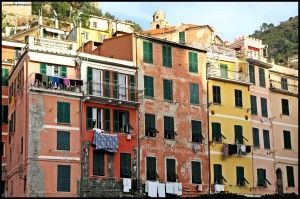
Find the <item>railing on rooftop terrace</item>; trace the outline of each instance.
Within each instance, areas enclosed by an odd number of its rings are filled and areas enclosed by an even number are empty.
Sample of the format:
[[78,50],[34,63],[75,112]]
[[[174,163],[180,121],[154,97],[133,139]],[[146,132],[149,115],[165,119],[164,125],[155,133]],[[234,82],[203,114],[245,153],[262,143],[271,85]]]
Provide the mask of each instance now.
[[234,71],[227,70],[222,68],[213,66],[209,66],[207,69],[207,76],[210,77],[216,78],[233,81],[241,82],[245,83],[249,83],[249,75],[245,73]]
[[208,52],[211,53],[215,54],[228,56],[233,57],[237,56],[235,54],[235,50],[233,49],[222,46],[213,45],[208,48]]
[[298,95],[298,85],[297,80],[287,80],[290,82],[287,84],[282,84],[281,81],[274,80],[270,80],[270,89],[274,91],[277,91],[285,93],[289,93]]

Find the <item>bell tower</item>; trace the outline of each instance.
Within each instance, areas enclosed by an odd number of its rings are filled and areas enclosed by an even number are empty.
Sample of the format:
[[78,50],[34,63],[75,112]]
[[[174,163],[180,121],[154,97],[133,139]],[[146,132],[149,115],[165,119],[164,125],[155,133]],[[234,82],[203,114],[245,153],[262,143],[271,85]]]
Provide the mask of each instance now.
[[166,17],[165,13],[158,9],[158,10],[154,12],[153,19],[153,21],[151,23],[151,29],[157,29],[169,27],[169,25],[167,21],[166,22]]

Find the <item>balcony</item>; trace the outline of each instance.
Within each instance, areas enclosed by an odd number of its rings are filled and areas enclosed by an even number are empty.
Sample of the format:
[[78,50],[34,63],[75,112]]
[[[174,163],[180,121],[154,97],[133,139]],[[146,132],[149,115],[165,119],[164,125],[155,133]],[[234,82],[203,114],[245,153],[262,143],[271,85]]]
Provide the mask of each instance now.
[[84,89],[85,95],[94,100],[99,100],[105,103],[111,103],[120,105],[124,103],[125,104],[129,104],[134,105],[141,104],[138,102],[139,96],[137,94],[141,92],[134,86],[123,86],[110,83],[102,82],[99,83],[90,81],[91,82],[85,82],[84,85]]
[[273,92],[275,92],[288,95],[294,96],[298,96],[298,81],[296,80],[292,80],[288,79],[289,83],[283,85],[281,81],[275,80],[270,80],[270,90]]
[[213,45],[208,48],[208,53],[218,55],[220,55],[232,57],[236,57],[235,50],[230,48],[225,47],[223,46]]
[[238,83],[248,85],[252,84],[249,81],[249,75],[246,73],[241,72],[233,71],[218,67],[214,66],[208,66],[207,69],[207,75],[208,79],[213,79],[225,81],[234,83]]
[[36,73],[32,73],[29,77],[29,88],[30,90],[46,92],[68,95],[77,96],[82,96],[82,88],[83,84],[82,80],[65,78],[43,75],[45,74]]

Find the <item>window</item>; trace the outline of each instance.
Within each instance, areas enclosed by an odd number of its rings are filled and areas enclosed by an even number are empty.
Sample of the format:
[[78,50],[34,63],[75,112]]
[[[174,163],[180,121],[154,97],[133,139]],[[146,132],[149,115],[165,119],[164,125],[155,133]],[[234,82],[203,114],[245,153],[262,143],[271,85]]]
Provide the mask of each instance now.
[[176,182],[176,163],[175,159],[168,159],[167,157],[166,161],[167,177],[167,181],[170,182]]
[[235,139],[235,143],[242,144],[243,144],[243,131],[242,126],[238,125],[234,125]]
[[284,149],[291,149],[292,148],[291,145],[291,136],[290,131],[283,130],[283,134],[284,144]]
[[164,78],[163,82],[164,98],[166,100],[172,100],[173,98],[172,80],[165,80]]
[[154,157],[148,157],[146,158],[147,172],[147,180],[156,180],[157,176],[156,167],[156,158]]
[[256,96],[251,95],[250,97],[251,105],[251,114],[253,115],[257,115],[257,101]]
[[129,113],[128,111],[114,110],[114,132],[121,132],[119,131],[126,133],[130,133],[130,130],[133,129],[130,124],[129,117]]
[[244,167],[237,166],[239,167],[236,167],[237,184],[239,186],[245,186],[245,182],[244,171]]
[[156,131],[155,120],[155,115],[153,114],[147,114],[146,112],[145,117],[145,135],[148,136],[152,137],[156,137],[156,133],[158,133],[157,129]]
[[198,73],[198,54],[195,52],[189,52],[189,72]]
[[228,68],[227,64],[220,64],[220,74],[222,78],[228,78]]
[[220,87],[218,86],[213,86],[213,103],[220,104],[221,104],[221,100]]
[[253,65],[249,65],[249,69],[250,83],[256,84],[255,83],[255,69]]
[[221,125],[220,123],[212,122],[212,137],[213,141],[217,141],[220,142],[222,141],[221,130]]
[[167,67],[171,67],[172,65],[172,54],[171,47],[166,45],[163,45],[162,48],[163,65],[163,66]]
[[270,149],[270,141],[269,134],[269,130],[263,130],[263,134],[264,144],[264,149]]
[[214,184],[223,184],[222,169],[222,165],[218,164],[214,164],[213,166],[214,170]]
[[93,22],[93,28],[97,28],[97,22]]
[[289,115],[289,103],[288,99],[283,99],[281,100],[282,104],[282,114],[285,115]]
[[198,142],[202,143],[202,128],[201,121],[197,121],[193,120],[191,121],[192,129],[192,142]]
[[55,66],[53,67],[54,71],[54,76],[59,76],[60,72],[59,74],[60,70],[59,72],[59,67],[57,66]]
[[89,33],[87,32],[83,32],[84,38],[85,41],[89,40]]
[[70,150],[70,132],[62,131],[57,131],[57,150]]
[[131,178],[131,154],[129,153],[120,153],[120,177],[123,178]]
[[293,168],[292,166],[286,166],[287,176],[287,181],[288,187],[295,187],[294,179],[294,175]]
[[199,104],[199,85],[197,84],[190,83],[190,103],[193,104]]
[[288,90],[288,82],[287,78],[281,77],[281,89],[284,90]]
[[2,105],[2,123],[6,123],[7,125],[8,121],[8,106],[6,105]]
[[174,124],[174,119],[175,118],[171,117],[164,116],[164,138],[169,139],[175,139]]
[[147,63],[153,63],[153,46],[152,42],[144,41],[143,42],[143,61]]
[[103,78],[105,83],[104,84],[104,91],[103,93],[104,97],[110,97],[110,71],[104,71],[104,78]]
[[102,176],[104,176],[105,175],[104,170],[104,152],[100,150],[93,150],[93,175]]
[[87,122],[86,120],[87,129],[97,128],[106,130],[107,132],[110,128],[110,110],[108,109],[100,109],[91,107],[87,107],[87,117],[86,115]]
[[57,168],[57,191],[60,192],[70,192],[70,182],[71,166],[67,165],[58,165]]
[[70,123],[70,103],[64,102],[57,102],[57,122],[60,123]]
[[259,83],[260,87],[265,87],[265,70],[263,68],[259,68]]
[[153,81],[153,77],[148,76],[144,76],[144,88],[145,92],[144,93],[145,97],[154,97],[154,88]]
[[260,147],[259,134],[259,129],[257,128],[252,128],[253,138],[253,147],[259,148]]
[[264,117],[268,117],[268,112],[267,103],[267,99],[265,98],[261,98],[261,104],[262,116]]
[[242,107],[243,106],[242,97],[242,91],[240,90],[235,89],[235,106],[238,107]]
[[67,77],[67,67],[65,66],[52,65],[43,63],[40,63],[40,73],[48,76],[55,76],[64,78]]
[[192,183],[196,184],[200,184],[202,183],[201,174],[201,163],[196,161],[191,161],[192,173]]
[[2,68],[2,86],[8,86],[8,78],[9,74],[9,70],[10,69]]
[[179,43],[185,43],[185,32],[183,31],[181,32],[179,32]]
[[264,169],[259,168],[258,170],[257,168],[257,186],[261,187],[265,187],[266,185],[266,170]]

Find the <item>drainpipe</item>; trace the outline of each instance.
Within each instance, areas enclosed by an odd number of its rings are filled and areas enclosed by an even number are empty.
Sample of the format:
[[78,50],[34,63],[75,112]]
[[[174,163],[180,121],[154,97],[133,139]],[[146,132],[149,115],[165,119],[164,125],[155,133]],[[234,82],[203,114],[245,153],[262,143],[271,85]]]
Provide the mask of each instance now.
[[207,64],[206,67],[206,72],[207,88],[207,120],[208,122],[207,127],[208,137],[207,135],[208,139],[208,158],[209,174],[209,194],[211,194],[211,172],[210,157],[210,143],[209,139],[210,141],[209,126],[209,81],[207,77],[208,71]]

